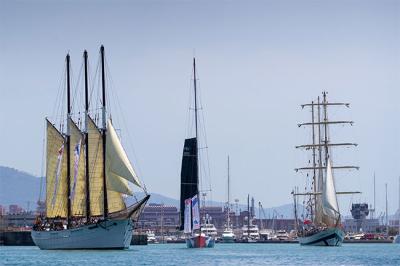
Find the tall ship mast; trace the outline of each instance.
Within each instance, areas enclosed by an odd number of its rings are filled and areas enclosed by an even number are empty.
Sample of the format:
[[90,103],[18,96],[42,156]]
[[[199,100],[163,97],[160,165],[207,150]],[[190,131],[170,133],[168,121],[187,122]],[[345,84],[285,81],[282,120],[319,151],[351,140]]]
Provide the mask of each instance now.
[[181,176],[180,211],[181,215],[180,219],[181,223],[180,229],[183,230],[186,238],[186,244],[188,248],[201,248],[214,247],[215,241],[213,237],[202,232],[200,217],[200,201],[199,178],[199,147],[198,124],[198,99],[196,71],[196,61],[193,57],[193,77],[194,99],[194,116],[195,136],[190,138],[185,139],[182,160]]
[[311,187],[303,193],[296,191],[292,192],[294,197],[303,196],[307,198],[306,204],[307,216],[299,225],[297,217],[297,200],[295,199],[295,208],[296,224],[298,231],[299,241],[301,245],[309,245],[338,246],[342,244],[344,237],[344,233],[341,227],[341,216],[337,199],[337,194],[353,194],[361,192],[338,192],[335,185],[334,170],[345,169],[359,169],[359,166],[343,165],[333,165],[332,154],[333,148],[342,147],[354,147],[358,145],[354,143],[335,143],[331,142],[329,131],[329,127],[335,125],[353,125],[354,121],[334,121],[328,119],[328,107],[349,107],[350,103],[332,103],[327,101],[327,92],[322,92],[322,102],[319,97],[310,103],[301,105],[301,108],[311,108],[311,121],[297,125],[300,127],[306,126],[311,127],[312,143],[304,145],[296,146],[296,148],[311,151],[312,155],[311,166],[294,169],[297,171],[305,171],[312,173],[312,178]]
[[[36,221],[31,234],[34,242],[40,249],[124,249],[129,248],[132,237],[133,228],[150,196],[140,181],[130,162],[107,112],[106,97],[105,51],[102,45],[100,51],[101,73],[101,122],[99,126],[92,117],[89,107],[89,94],[88,54],[85,50],[83,55],[84,65],[84,86],[85,90],[84,111],[84,126],[80,127],[73,119],[73,113],[71,99],[70,55],[66,55],[66,92],[67,96],[66,121],[65,131],[62,123],[58,129],[56,124],[46,118],[47,131],[46,160],[46,212],[37,217]],[[125,198],[133,195],[131,185],[141,188],[145,193],[145,197],[128,207],[125,202]]]

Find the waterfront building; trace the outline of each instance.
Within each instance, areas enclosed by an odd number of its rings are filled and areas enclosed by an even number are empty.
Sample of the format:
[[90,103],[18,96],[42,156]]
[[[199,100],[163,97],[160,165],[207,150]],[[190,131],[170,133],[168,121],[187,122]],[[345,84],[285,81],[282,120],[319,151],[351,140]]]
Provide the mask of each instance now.
[[380,230],[380,226],[379,219],[361,219],[363,220],[357,219],[345,219],[343,223],[343,227],[345,232],[368,232],[372,233],[376,232]]
[[6,210],[5,206],[1,205],[0,206],[0,215],[5,215],[6,214]]
[[1,216],[0,230],[14,229],[17,228],[30,228],[32,227],[34,223],[36,218],[36,214],[33,212],[20,212],[18,213],[8,213],[4,215]]
[[14,204],[10,204],[12,205],[9,205],[9,214],[19,214],[23,212],[24,211],[23,208],[18,205]]
[[161,231],[166,232],[172,232],[176,231],[179,224],[179,212],[176,206],[168,206],[161,204],[150,203],[149,205],[145,206],[137,224],[137,228],[144,230],[149,230],[153,231],[157,234],[161,233]]

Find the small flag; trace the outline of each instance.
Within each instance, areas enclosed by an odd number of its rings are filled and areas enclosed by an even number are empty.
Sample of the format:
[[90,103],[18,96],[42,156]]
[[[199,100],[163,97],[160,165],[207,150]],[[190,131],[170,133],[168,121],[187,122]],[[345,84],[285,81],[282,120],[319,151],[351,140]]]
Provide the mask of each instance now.
[[199,202],[197,194],[191,199],[192,203],[192,207],[193,225],[193,230],[200,229],[200,217],[199,206]]
[[80,156],[81,148],[81,138],[78,143],[75,145],[74,152],[74,179],[72,189],[71,188],[70,200],[73,201],[75,195],[75,191],[77,180],[79,165]]
[[53,208],[55,204],[57,191],[59,179],[61,172],[62,160],[64,149],[64,144],[63,144],[58,151],[57,161],[57,165],[55,175],[56,176],[55,181],[53,194],[51,203]]
[[184,220],[184,233],[190,233],[192,232],[191,225],[191,198],[185,200]]

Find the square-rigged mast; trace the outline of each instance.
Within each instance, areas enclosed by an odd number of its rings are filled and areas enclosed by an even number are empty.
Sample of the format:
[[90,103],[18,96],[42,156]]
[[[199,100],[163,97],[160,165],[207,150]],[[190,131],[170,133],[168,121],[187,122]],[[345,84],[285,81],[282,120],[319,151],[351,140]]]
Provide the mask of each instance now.
[[[318,194],[321,196],[324,177],[324,171],[327,167],[331,149],[335,147],[354,147],[358,144],[349,142],[339,143],[332,143],[329,138],[328,134],[330,125],[341,125],[345,124],[349,125],[353,125],[354,121],[340,120],[328,120],[328,107],[336,106],[349,108],[351,104],[338,102],[332,103],[327,101],[327,92],[323,92],[323,99],[321,102],[320,97],[317,98],[317,102],[311,101],[313,102],[301,105],[303,109],[307,107],[311,107],[311,122],[307,122],[298,124],[298,127],[307,126],[311,126],[312,136],[312,143],[303,145],[296,146],[297,149],[312,150],[312,165],[295,169],[296,172],[301,171],[312,171],[313,174],[311,192],[299,193],[294,193],[294,196],[304,195],[306,196],[310,196],[308,207],[312,220],[315,222],[319,206]],[[359,166],[345,165],[341,165],[337,166],[332,166],[331,169],[359,169]],[[336,192],[336,194],[349,194],[358,193],[360,192]]]

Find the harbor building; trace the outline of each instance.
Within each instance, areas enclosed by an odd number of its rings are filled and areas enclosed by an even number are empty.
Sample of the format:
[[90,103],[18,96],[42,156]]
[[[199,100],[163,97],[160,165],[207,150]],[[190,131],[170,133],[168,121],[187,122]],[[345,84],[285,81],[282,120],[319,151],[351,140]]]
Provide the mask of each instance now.
[[176,231],[179,225],[179,212],[176,206],[168,206],[161,204],[150,203],[149,205],[145,206],[137,224],[137,228],[144,230],[151,230],[157,233],[161,232],[162,229],[164,233],[165,232],[172,232]]
[[[140,229],[153,231],[157,234],[161,232],[175,232],[179,226],[179,212],[178,207],[152,203],[145,207],[143,212],[139,219],[137,226]],[[210,223],[214,224],[218,232],[222,232],[226,223],[227,212],[227,208],[219,206],[203,206],[200,211],[202,217],[208,216]],[[294,229],[295,220],[293,219],[276,218],[272,219],[258,219],[254,218],[254,214],[250,211],[253,222],[255,224],[261,229],[285,230],[289,231]],[[234,229],[240,229],[247,225],[247,218],[249,214],[247,210],[245,211],[240,211],[238,216],[234,212],[230,210],[230,218],[231,224]]]
[[33,225],[35,221],[36,217],[36,213],[34,212],[21,212],[17,213],[8,213],[0,217],[1,220],[0,225],[0,230],[7,230],[15,228],[31,228]]
[[379,219],[366,219],[369,214],[370,209],[367,203],[353,203],[350,211],[351,211],[352,218],[349,219],[345,219],[343,223],[344,230],[347,232],[375,232],[379,231],[380,225]]
[[344,231],[347,232],[368,232],[373,233],[379,231],[380,226],[379,219],[365,219],[360,221],[356,219],[346,219],[343,223]]
[[5,206],[1,205],[0,206],[0,215],[5,215],[6,214],[6,210]]

